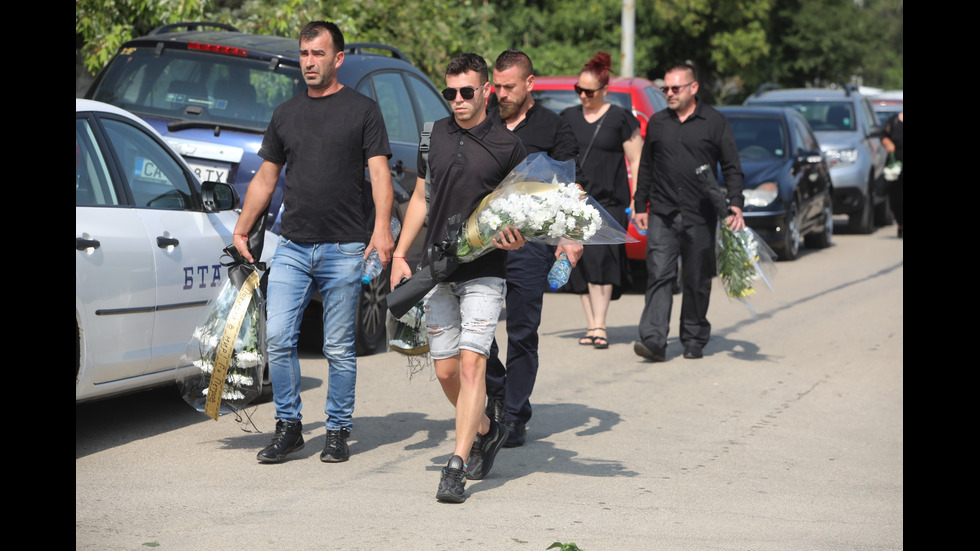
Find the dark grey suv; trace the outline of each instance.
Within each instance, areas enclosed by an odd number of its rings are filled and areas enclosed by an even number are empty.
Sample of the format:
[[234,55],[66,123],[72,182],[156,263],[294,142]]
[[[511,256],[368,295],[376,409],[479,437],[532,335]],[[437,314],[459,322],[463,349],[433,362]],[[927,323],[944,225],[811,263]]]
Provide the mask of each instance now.
[[[93,83],[85,97],[116,105],[136,114],[153,126],[185,159],[203,181],[219,181],[233,184],[242,198],[262,159],[256,154],[274,109],[283,101],[307,89],[300,67],[298,39],[242,33],[227,25],[215,23],[179,23],[158,28],[146,36],[127,41]],[[447,105],[431,81],[408,61],[405,55],[392,46],[369,43],[347,43],[344,62],[338,72],[339,82],[377,100],[385,120],[392,152],[391,167],[397,206],[406,204],[414,188],[418,142],[423,123],[451,115]],[[364,286],[358,312],[357,350],[362,355],[385,349],[386,276]],[[284,172],[269,209],[269,228],[276,233],[284,183]],[[369,185],[365,186],[364,209],[372,209]],[[392,214],[400,217],[403,207]]]

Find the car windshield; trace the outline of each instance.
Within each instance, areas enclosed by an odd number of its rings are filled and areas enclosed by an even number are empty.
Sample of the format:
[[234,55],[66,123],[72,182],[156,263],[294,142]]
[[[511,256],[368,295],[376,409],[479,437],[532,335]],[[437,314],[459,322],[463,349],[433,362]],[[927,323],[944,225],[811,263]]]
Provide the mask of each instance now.
[[163,55],[156,55],[152,48],[130,48],[111,64],[92,99],[113,104],[136,113],[197,122],[242,126],[262,132],[266,129],[275,106],[304,89],[306,85],[298,68],[280,64],[270,72],[268,62],[225,55],[167,49]]
[[775,105],[792,107],[804,116],[814,131],[857,131],[857,125],[853,104],[849,102],[817,101],[799,101],[767,102],[752,102],[756,104]]
[[739,117],[728,117],[733,130],[739,155],[746,158],[785,158],[788,154],[787,142],[784,127],[778,118],[761,118]]
[[[536,102],[557,113],[561,113],[565,108],[581,105],[580,97],[570,88],[567,90],[532,90],[532,95]],[[627,93],[611,92],[606,94],[606,99],[611,103],[619,106],[627,110],[632,110],[631,96]]]

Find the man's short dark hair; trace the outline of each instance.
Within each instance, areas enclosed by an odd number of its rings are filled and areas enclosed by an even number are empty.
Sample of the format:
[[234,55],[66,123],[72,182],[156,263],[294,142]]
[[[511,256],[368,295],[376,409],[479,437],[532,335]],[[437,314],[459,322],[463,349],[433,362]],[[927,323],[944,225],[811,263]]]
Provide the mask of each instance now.
[[693,81],[697,81],[697,73],[695,68],[692,64],[686,62],[682,63],[679,63],[672,66],[665,72],[665,75],[672,72],[682,71],[686,71],[690,72]]
[[534,74],[533,65],[528,55],[517,49],[508,49],[501,53],[496,60],[494,66],[494,71],[505,71],[515,66],[519,67],[525,78]]
[[478,73],[482,84],[489,81],[489,76],[488,67],[484,58],[478,54],[472,53],[464,53],[456,56],[450,60],[446,70],[446,76],[460,75],[468,71],[472,71]]
[[331,34],[333,45],[336,53],[344,50],[345,44],[343,33],[337,25],[331,22],[321,21],[312,21],[305,25],[301,31],[300,36],[300,42],[314,40],[325,31]]

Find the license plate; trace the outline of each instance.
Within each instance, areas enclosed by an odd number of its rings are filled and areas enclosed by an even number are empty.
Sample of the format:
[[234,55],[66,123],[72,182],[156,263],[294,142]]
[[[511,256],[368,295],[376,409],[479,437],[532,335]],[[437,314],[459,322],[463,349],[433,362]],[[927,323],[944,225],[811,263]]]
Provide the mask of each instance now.
[[231,169],[230,165],[216,164],[210,164],[187,160],[187,163],[200,180],[201,182],[212,181],[223,183],[229,183],[229,176]]

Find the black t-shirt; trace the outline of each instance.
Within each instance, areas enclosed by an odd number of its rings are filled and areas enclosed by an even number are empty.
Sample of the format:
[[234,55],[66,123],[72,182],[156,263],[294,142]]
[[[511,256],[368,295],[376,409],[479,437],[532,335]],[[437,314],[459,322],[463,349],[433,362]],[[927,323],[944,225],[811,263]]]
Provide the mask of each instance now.
[[895,150],[894,154],[897,161],[904,162],[904,150],[903,121],[898,118],[897,112],[889,118],[885,126],[885,136],[892,140],[895,146]]
[[365,216],[362,205],[366,161],[373,156],[391,156],[387,133],[380,110],[373,100],[346,86],[336,93],[314,99],[304,92],[284,102],[275,110],[258,153],[261,158],[277,164],[285,164],[286,174],[281,234],[291,240],[307,243],[338,242],[364,242],[367,231]]
[[[513,131],[521,140],[528,154],[539,152],[544,152],[553,159],[560,161],[577,160],[579,152],[578,141],[570,125],[556,113],[535,102],[526,113],[524,119],[516,125]],[[575,162],[576,182],[584,186],[586,181],[578,162]],[[494,111],[499,118],[499,109]]]
[[[460,128],[453,117],[437,120],[433,126],[429,155],[430,195],[428,231],[425,238],[425,251],[434,243],[441,242],[446,236],[447,220],[458,213],[465,220],[479,205],[482,199],[494,190],[501,182],[527,155],[521,140],[498,121],[499,117],[488,116],[482,123],[468,130]],[[480,277],[506,277],[506,251],[494,250],[471,262],[463,263],[447,280],[457,282],[466,281]],[[423,179],[427,176],[425,162],[420,151],[418,159],[418,176]],[[428,265],[428,257],[422,263]]]

